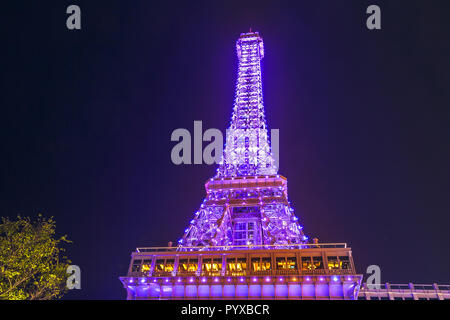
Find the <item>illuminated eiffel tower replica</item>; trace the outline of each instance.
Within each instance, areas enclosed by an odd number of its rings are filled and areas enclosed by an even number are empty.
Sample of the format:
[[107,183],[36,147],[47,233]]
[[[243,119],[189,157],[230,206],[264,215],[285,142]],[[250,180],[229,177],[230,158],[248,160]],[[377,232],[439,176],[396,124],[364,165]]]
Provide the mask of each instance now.
[[129,299],[337,299],[353,299],[357,296],[362,277],[356,273],[350,249],[344,244],[321,244],[316,241],[309,243],[288,200],[287,179],[280,175],[271,151],[264,111],[261,75],[261,60],[264,56],[263,41],[258,32],[242,33],[237,41],[236,48],[239,61],[234,108],[222,159],[215,176],[205,183],[207,195],[176,246],[164,248],[139,248],[133,253],[127,277],[121,277]]
[[262,247],[266,245],[279,246],[304,243],[307,239],[288,201],[286,178],[278,175],[274,159],[271,152],[264,112],[261,72],[261,60],[264,56],[263,42],[258,33],[241,34],[236,46],[239,61],[234,108],[230,126],[227,131],[225,151],[216,176],[206,183],[207,196],[179,243],[181,247],[239,246],[244,245]]

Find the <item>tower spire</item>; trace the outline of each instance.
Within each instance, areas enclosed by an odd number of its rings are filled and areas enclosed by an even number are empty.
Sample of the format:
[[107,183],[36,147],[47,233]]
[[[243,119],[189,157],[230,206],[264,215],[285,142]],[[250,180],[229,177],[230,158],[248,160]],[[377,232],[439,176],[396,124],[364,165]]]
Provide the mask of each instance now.
[[239,60],[234,107],[230,125],[226,135],[226,144],[222,160],[218,169],[218,176],[238,176],[273,175],[277,173],[277,169],[271,151],[265,119],[262,87],[261,60],[264,56],[264,48],[263,41],[258,32],[252,32],[250,27],[250,32],[241,34],[240,38],[236,41],[236,47],[237,55]]

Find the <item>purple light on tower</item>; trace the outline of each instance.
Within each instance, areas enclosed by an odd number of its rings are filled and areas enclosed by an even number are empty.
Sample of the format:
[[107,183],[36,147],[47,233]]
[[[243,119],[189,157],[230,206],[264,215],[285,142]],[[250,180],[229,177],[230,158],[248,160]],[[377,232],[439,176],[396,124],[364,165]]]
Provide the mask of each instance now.
[[[237,76],[235,98],[230,124],[226,134],[225,148],[215,176],[205,183],[207,195],[179,242],[180,251],[185,247],[236,246],[262,245],[271,244],[274,250],[278,246],[303,244],[309,239],[305,236],[287,196],[287,179],[278,175],[277,165],[273,156],[266,123],[262,86],[261,60],[264,56],[264,43],[258,32],[242,33],[236,43],[236,50],[239,62]],[[222,186],[224,180],[239,180],[248,185],[229,185],[225,188],[216,186]],[[239,231],[252,229],[245,236]],[[233,205],[229,207],[225,204],[232,201]],[[239,214],[239,222],[233,219]],[[268,187],[268,182],[277,182]],[[270,197],[270,203],[263,200]]]

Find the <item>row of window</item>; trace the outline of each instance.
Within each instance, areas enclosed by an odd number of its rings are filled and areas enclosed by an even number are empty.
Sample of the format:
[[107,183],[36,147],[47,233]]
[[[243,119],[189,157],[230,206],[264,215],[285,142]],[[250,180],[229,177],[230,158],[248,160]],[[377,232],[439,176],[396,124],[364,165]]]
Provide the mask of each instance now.
[[[230,257],[226,259],[226,271],[232,275],[239,275],[248,270],[255,272],[276,270],[297,271],[299,266],[296,257],[276,257],[274,267],[270,257],[251,257],[249,266],[246,258]],[[347,270],[351,269],[350,261],[348,256],[329,256],[327,259],[327,269],[332,270]],[[302,271],[324,270],[324,262],[321,256],[315,257],[301,257],[301,262],[300,267]],[[219,274],[222,269],[222,258],[202,258],[202,270],[214,274]],[[173,272],[175,269],[175,258],[156,258],[154,272]],[[178,272],[196,272],[198,269],[198,258],[180,258],[178,265]],[[146,272],[151,270],[151,259],[136,259],[133,261],[132,272]]]

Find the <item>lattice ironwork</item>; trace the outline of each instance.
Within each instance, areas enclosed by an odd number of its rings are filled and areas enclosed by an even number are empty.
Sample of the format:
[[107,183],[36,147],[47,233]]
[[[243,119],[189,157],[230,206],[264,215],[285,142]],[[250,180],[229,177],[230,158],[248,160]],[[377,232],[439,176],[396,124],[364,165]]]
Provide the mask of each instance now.
[[241,33],[236,45],[239,62],[235,101],[230,126],[227,132],[224,152],[215,177],[206,184],[207,195],[200,208],[195,214],[179,243],[179,249],[200,246],[205,250],[212,246],[267,245],[286,246],[290,244],[305,244],[307,239],[288,200],[287,191],[287,180],[279,175],[271,149],[265,120],[261,76],[261,60],[264,56],[264,47],[262,39],[257,32]]

